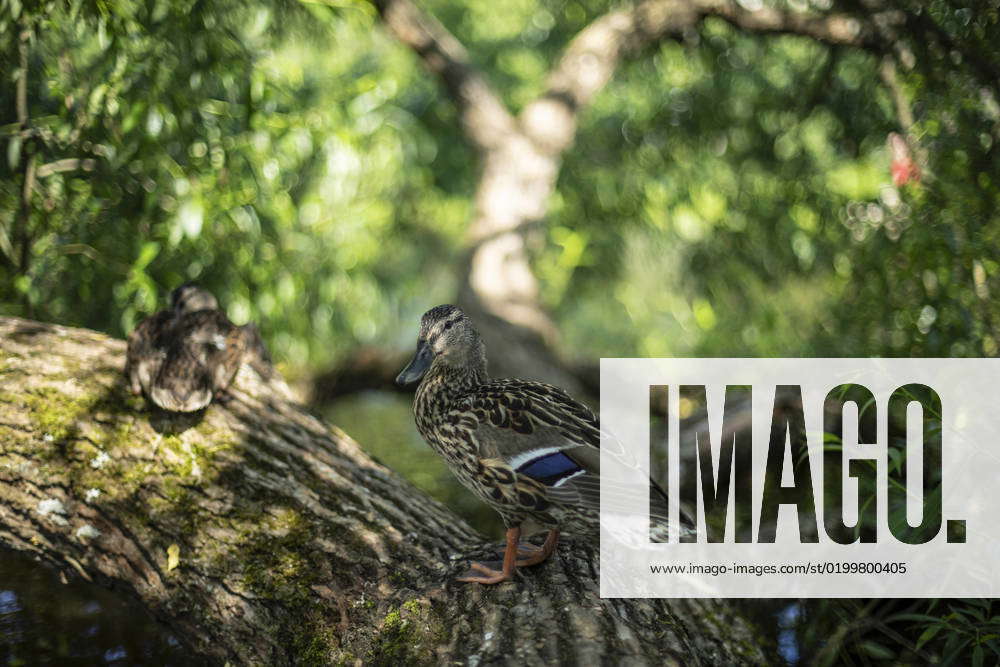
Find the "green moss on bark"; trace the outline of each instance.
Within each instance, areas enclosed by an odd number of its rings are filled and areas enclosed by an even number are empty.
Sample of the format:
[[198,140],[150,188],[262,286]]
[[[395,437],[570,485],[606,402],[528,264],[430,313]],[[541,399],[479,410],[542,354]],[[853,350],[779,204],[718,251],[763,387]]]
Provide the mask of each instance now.
[[429,602],[412,599],[392,610],[383,618],[366,660],[367,664],[380,665],[427,664],[434,662],[434,650],[437,642],[445,633],[443,624],[434,614]]

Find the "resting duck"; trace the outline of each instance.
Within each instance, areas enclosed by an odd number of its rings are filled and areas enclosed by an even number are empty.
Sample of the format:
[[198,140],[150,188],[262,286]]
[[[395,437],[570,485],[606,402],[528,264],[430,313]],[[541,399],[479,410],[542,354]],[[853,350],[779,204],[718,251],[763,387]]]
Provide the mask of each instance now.
[[235,326],[220,309],[212,293],[192,284],[185,284],[171,292],[171,310],[161,311],[141,322],[129,336],[125,374],[132,392],[137,395],[143,393],[155,404],[165,410],[176,412],[193,412],[202,409],[227,388],[244,360],[269,364],[269,359],[256,327],[252,325]]
[[[470,572],[457,580],[492,585],[510,579],[516,568],[544,562],[556,549],[561,528],[592,534],[597,529],[600,509],[600,433],[598,420],[591,411],[555,385],[514,379],[489,379],[484,344],[472,322],[454,305],[441,305],[423,314],[414,358],[398,376],[396,382],[404,386],[419,382],[413,406],[417,428],[431,447],[442,456],[459,481],[497,511],[506,525],[506,546],[500,571],[481,563],[472,563]],[[651,529],[667,531],[667,497],[659,487],[651,483],[650,499]],[[520,543],[520,534],[540,528],[548,531],[542,547]]]

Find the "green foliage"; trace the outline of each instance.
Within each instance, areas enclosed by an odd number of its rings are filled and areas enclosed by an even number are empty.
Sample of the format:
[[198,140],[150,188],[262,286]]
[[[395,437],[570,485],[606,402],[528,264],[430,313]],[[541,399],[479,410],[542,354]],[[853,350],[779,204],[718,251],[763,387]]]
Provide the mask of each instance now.
[[[195,278],[217,291],[235,320],[258,320],[277,357],[300,369],[326,365],[358,343],[403,344],[408,324],[428,303],[449,300],[475,178],[474,160],[459,136],[451,106],[409,53],[376,28],[374,10],[364,2],[252,3],[5,3],[0,24],[5,81],[0,90],[5,160],[0,166],[0,309],[124,334],[177,283]],[[899,128],[891,98],[878,76],[880,55],[822,46],[804,37],[755,37],[715,19],[681,42],[668,41],[627,62],[581,120],[580,139],[566,159],[535,262],[546,302],[556,313],[575,356],[691,354],[993,354],[998,346],[991,295],[998,265],[991,255],[998,231],[997,88],[997,9],[972,14],[940,2],[919,9],[899,2],[911,14],[900,51],[902,92],[913,102],[915,137],[929,160],[922,182],[897,188],[890,182],[886,134]],[[591,2],[512,3],[499,16],[492,4],[474,1],[428,5],[460,39],[515,111],[543,89],[546,69],[572,37],[605,8]],[[28,97],[31,134],[19,133],[14,107],[20,30],[29,30]],[[20,193],[29,156],[36,155],[37,187],[28,210],[26,261]],[[86,168],[56,171],[51,167],[68,158],[87,161]]]
[[[326,364],[352,343],[386,339],[383,324],[421,307],[408,305],[429,290],[411,279],[417,273],[437,282],[430,294],[448,295],[451,275],[439,268],[451,256],[469,209],[461,178],[440,188],[432,171],[437,140],[419,118],[438,109],[434,88],[404,50],[374,29],[372,11],[362,4],[333,9],[317,5],[171,2],[89,4],[78,1],[29,7],[3,3],[2,70],[13,74],[0,85],[0,107],[5,115],[15,108],[19,31],[27,31],[29,133],[22,132],[15,117],[1,118],[8,158],[0,170],[0,311],[95,327],[122,336],[142,314],[156,310],[171,287],[194,278],[216,292],[235,320],[258,320],[277,357],[297,366]],[[24,224],[20,199],[28,152],[35,157],[37,183]],[[78,169],[56,170],[61,160],[80,160]],[[439,124],[443,141],[455,139]]]
[[[974,57],[1000,69],[997,43],[962,42],[967,31],[1000,38],[1000,25],[995,9],[973,19],[966,14],[950,53],[915,33],[906,44],[915,61],[912,71],[902,67],[901,84],[916,113],[913,133],[928,161],[922,182],[897,187],[891,182],[886,137],[900,126],[889,95],[880,80],[878,55],[823,47],[800,37],[760,39],[713,20],[686,44],[667,43],[623,69],[583,118],[580,141],[566,159],[548,227],[549,242],[540,254],[546,298],[559,315],[571,345],[603,355],[992,355],[998,350],[994,328],[997,265],[992,252],[1000,225],[1000,162],[995,157],[1000,125],[996,82],[960,65]],[[941,21],[948,35],[943,6],[939,15],[912,20]]]
[[929,664],[952,665],[973,665],[996,664],[1000,661],[1000,618],[996,614],[996,603],[990,599],[964,600],[814,601],[798,619],[796,629],[802,648],[802,662],[823,667],[842,664],[885,664],[908,665]]
[[[477,175],[474,157],[461,139],[453,107],[411,54],[378,28],[373,8],[360,0],[251,1],[95,0],[47,1],[0,1],[0,311],[124,334],[178,283],[195,278],[216,293],[235,321],[258,321],[276,358],[298,370],[320,369],[361,343],[409,346],[415,317],[429,305],[450,299]],[[888,0],[884,5],[903,11],[898,42],[866,51],[826,47],[803,37],[747,35],[721,20],[708,20],[695,32],[632,56],[581,117],[576,145],[567,153],[534,256],[544,300],[561,325],[568,356],[700,355],[750,356],[995,355],[1000,347],[997,244],[1000,240],[1000,11],[993,1],[973,10],[948,0]],[[808,607],[797,625],[803,651],[833,661],[994,663],[999,630],[989,602],[855,604],[823,601]],[[428,0],[425,4],[462,42],[515,112],[543,90],[547,68],[570,39],[608,7],[596,0],[490,2]],[[346,404],[333,416],[369,445],[390,420],[408,428],[381,439],[382,452],[419,451],[401,465],[417,485],[456,505],[466,498],[418,446],[398,447],[413,434],[404,410],[382,404],[365,414]],[[921,180],[893,185],[886,136],[901,129],[893,98],[878,73],[885,54],[896,56],[901,93],[912,109]],[[15,102],[20,81],[26,82],[28,122],[22,128]],[[868,3],[842,0],[833,9],[862,14]],[[774,0],[768,4],[801,9],[830,3]],[[25,205],[21,198],[31,170],[37,182]],[[466,517],[483,521],[480,508],[462,505]]]

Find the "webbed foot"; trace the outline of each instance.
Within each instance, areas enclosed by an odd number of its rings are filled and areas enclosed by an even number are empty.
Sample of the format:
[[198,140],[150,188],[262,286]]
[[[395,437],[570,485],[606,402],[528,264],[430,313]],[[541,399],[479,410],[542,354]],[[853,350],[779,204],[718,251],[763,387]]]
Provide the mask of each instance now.
[[558,529],[551,529],[547,535],[544,543],[540,548],[530,544],[523,544],[518,546],[517,555],[522,559],[516,561],[516,566],[521,567],[536,565],[548,559],[555,550],[558,543],[559,533]]
[[[472,562],[470,565],[470,570],[464,575],[455,580],[460,582],[477,583],[489,585],[496,584],[511,579],[513,575],[513,570],[509,572],[494,569],[480,562]],[[479,575],[473,574],[476,572],[480,573]]]

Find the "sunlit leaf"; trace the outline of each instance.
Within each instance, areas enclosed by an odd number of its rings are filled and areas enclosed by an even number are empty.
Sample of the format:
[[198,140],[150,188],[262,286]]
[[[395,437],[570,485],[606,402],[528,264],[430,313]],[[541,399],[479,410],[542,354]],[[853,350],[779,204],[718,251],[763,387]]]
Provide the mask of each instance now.
[[[933,639],[945,626],[942,624],[935,624],[925,629],[918,638],[916,644],[916,649],[919,651],[922,647]],[[936,621],[938,619],[931,619]]]
[[896,653],[887,647],[879,643],[872,640],[868,640],[860,643],[859,648],[862,652],[873,658],[880,660],[890,660],[896,657]]
[[10,169],[13,170],[17,168],[20,162],[22,141],[20,135],[14,135],[8,140],[7,153],[7,162]]
[[180,548],[176,543],[172,543],[167,549],[167,571],[170,572],[179,566],[180,560]]
[[138,257],[133,265],[135,269],[140,271],[144,269],[155,259],[160,249],[160,244],[154,241],[150,241],[143,244]]

